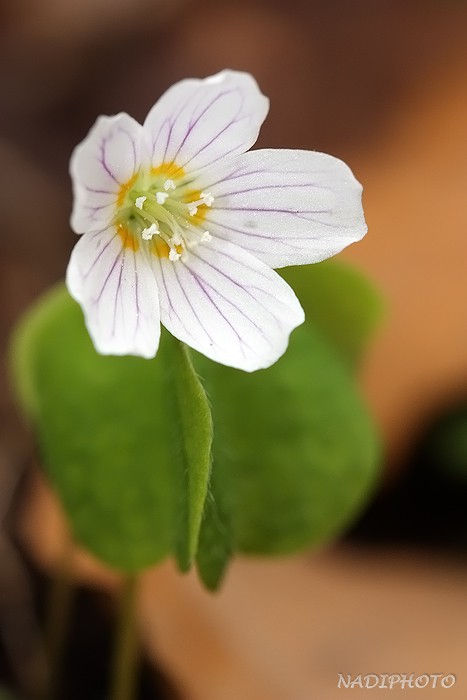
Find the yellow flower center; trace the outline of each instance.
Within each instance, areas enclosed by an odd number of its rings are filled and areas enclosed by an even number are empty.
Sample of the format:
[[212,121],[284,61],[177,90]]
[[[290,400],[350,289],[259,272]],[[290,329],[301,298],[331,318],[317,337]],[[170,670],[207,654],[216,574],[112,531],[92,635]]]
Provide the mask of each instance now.
[[208,192],[204,192],[193,188],[192,182],[183,169],[174,162],[165,162],[145,173],[138,173],[122,186],[117,196],[117,212],[114,223],[124,246],[135,251],[144,246],[153,254],[175,261],[179,259],[187,249],[210,240],[210,234],[203,226],[208,211],[214,201],[214,197]]

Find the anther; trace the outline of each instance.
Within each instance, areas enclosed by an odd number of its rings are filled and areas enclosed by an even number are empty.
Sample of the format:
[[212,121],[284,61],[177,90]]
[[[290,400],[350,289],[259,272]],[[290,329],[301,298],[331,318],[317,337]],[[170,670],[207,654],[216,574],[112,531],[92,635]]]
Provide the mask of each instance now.
[[164,184],[164,189],[166,192],[170,190],[175,190],[176,188],[174,181],[170,179],[167,179]]
[[135,206],[140,210],[142,210],[144,202],[146,201],[147,197],[145,196],[140,196],[135,199]]
[[214,201],[214,198],[210,192],[205,193],[201,192],[200,197],[203,202],[206,206],[211,207]]
[[198,208],[197,206],[189,206],[189,212],[190,216],[194,216],[197,214]]
[[141,235],[144,240],[151,240],[153,236],[159,234],[160,232],[159,228],[158,227],[154,222],[151,226],[142,230]]
[[204,231],[201,237],[201,241],[206,242],[208,242],[212,240],[212,237],[209,231]]
[[169,197],[169,196],[168,192],[157,192],[156,195],[156,200],[158,204],[163,205],[165,202]]
[[169,260],[174,261],[175,261],[179,260],[181,256],[175,249],[171,248],[170,247],[169,254]]

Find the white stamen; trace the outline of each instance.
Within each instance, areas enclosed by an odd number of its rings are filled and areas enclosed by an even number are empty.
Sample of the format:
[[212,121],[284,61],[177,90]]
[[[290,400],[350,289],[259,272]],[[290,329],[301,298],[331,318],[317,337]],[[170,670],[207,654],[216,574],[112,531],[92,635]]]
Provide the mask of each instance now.
[[151,240],[153,236],[159,234],[160,232],[158,226],[154,223],[149,227],[144,229],[141,233],[142,238],[145,240]]
[[[163,190],[154,191],[146,196],[140,196],[135,199],[135,206],[140,210],[146,210],[143,206],[147,199],[148,218],[144,213],[144,218],[152,219],[153,223],[148,222],[147,227],[141,230],[141,236],[144,241],[151,241],[155,235],[159,235],[169,248],[168,254],[170,261],[174,262],[183,257],[187,250],[212,240],[211,232],[200,230],[187,216],[187,211],[190,217],[196,217],[202,207],[211,207],[214,201],[214,196],[208,191],[200,193],[198,200],[184,203],[176,195],[172,198],[171,191],[176,189],[175,182],[171,179],[166,179],[163,186]],[[164,206],[168,199],[172,203],[171,206],[162,210],[153,209],[156,200],[159,206]],[[180,213],[174,213],[173,208]],[[162,221],[162,231],[160,227]]]
[[205,193],[201,192],[200,197],[203,202],[206,206],[211,207],[214,201],[214,198],[210,192]]
[[169,194],[166,192],[157,192],[156,195],[156,200],[158,204],[163,205],[168,198],[169,198]]
[[169,252],[169,258],[171,261],[175,261],[179,260],[181,256],[175,249],[171,248]]

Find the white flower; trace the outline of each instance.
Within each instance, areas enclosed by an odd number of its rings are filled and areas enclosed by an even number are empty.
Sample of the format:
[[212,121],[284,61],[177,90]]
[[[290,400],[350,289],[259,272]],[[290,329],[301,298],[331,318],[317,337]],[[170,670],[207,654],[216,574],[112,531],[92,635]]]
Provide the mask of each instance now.
[[304,313],[293,291],[272,268],[322,261],[363,236],[366,230],[361,203],[361,187],[347,166],[338,159],[320,153],[294,150],[259,150],[246,152],[255,142],[270,105],[250,74],[225,71],[204,80],[190,79],[175,84],[154,105],[142,126],[126,114],[99,118],[84,141],[75,149],[70,163],[75,200],[70,224],[76,233],[83,234],[72,253],[67,272],[67,288],[83,309],[87,327],[97,350],[104,354],[131,354],[151,358],[157,353],[161,321],[173,335],[217,362],[250,371],[270,366],[285,352],[290,332],[304,321]]

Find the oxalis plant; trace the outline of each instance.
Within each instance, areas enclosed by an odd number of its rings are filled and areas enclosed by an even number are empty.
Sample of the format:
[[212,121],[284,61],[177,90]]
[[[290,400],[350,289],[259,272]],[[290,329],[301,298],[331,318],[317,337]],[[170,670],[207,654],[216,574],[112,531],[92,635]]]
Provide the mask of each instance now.
[[346,164],[330,155],[300,150],[251,150],[270,105],[251,75],[227,70],[203,80],[191,79],[174,84],[154,105],[142,126],[126,114],[99,118],[70,159],[74,198],[71,226],[80,237],[69,259],[65,286],[55,287],[31,309],[19,326],[13,344],[14,377],[20,403],[37,433],[42,465],[66,513],[74,540],[124,576],[122,611],[111,697],[126,700],[134,696],[134,641],[131,636],[134,597],[139,573],[170,555],[183,573],[195,566],[205,588],[217,590],[234,553],[254,555],[284,554],[315,547],[338,533],[359,510],[374,481],[378,463],[376,431],[354,383],[354,372],[381,310],[381,299],[366,280],[347,266],[323,261],[364,236],[366,229],[361,202],[362,188]]

